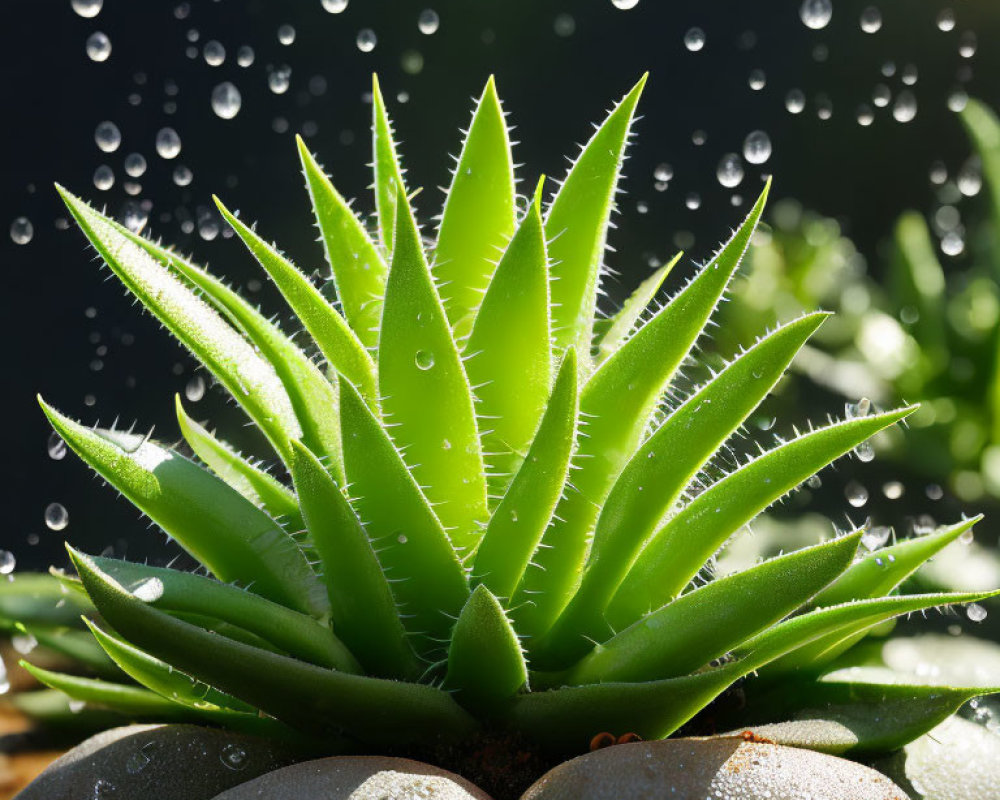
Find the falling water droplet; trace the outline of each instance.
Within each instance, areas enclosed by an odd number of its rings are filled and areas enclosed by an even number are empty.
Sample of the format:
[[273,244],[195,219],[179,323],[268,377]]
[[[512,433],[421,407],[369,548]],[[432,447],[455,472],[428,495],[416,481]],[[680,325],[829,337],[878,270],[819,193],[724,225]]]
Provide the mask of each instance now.
[[887,85],[879,83],[874,87],[872,95],[872,101],[875,106],[879,108],[883,108],[887,106],[891,100],[891,91]]
[[67,509],[61,504],[56,502],[48,505],[45,510],[44,515],[44,520],[46,525],[50,530],[57,531],[61,531],[67,527],[69,520],[69,515]]
[[5,550],[0,550],[0,575],[9,575],[14,571],[16,564],[16,558],[12,552]]
[[194,375],[187,383],[185,387],[185,396],[188,401],[193,402],[197,402],[204,398],[206,387],[204,379],[201,375]]
[[99,165],[95,170],[93,177],[93,181],[94,185],[98,190],[105,191],[109,190],[114,184],[115,178],[113,171],[109,165]]
[[184,187],[189,185],[193,178],[193,172],[186,165],[177,165],[173,171],[173,180],[176,185],[180,187]]
[[743,151],[744,158],[750,163],[756,165],[765,163],[770,157],[772,153],[772,146],[771,141],[767,133],[761,130],[756,130],[747,135],[746,139],[744,140]]
[[111,153],[118,149],[122,140],[122,136],[118,127],[112,121],[104,121],[99,123],[95,130],[95,141],[100,150],[106,153]]
[[967,59],[971,58],[975,55],[977,48],[977,39],[976,34],[972,31],[965,31],[961,37],[959,47],[959,53],[961,57]]
[[74,12],[81,17],[86,18],[94,18],[101,12],[103,4],[103,0],[72,0],[71,5]]
[[157,133],[155,141],[155,148],[159,156],[164,159],[173,159],[180,153],[182,146],[181,140],[179,135],[173,128],[165,127],[160,129]]
[[285,46],[288,46],[294,43],[296,36],[296,29],[290,24],[283,24],[278,28],[277,35],[279,43]]
[[658,164],[654,170],[654,180],[658,182],[667,182],[671,180],[674,174],[673,167],[666,162]]
[[825,28],[829,23],[832,17],[833,11],[832,0],[804,0],[800,7],[800,17],[803,23],[809,28],[815,30],[819,30]]
[[359,50],[364,53],[371,52],[376,47],[377,41],[377,37],[374,31],[370,28],[364,28],[359,31],[356,38],[356,45]]
[[237,65],[243,68],[246,68],[252,65],[255,59],[255,54],[252,47],[245,45],[239,48],[237,52]]
[[127,175],[137,178],[143,175],[147,168],[147,163],[145,157],[139,153],[130,153],[125,159],[124,164],[124,168]]
[[881,12],[877,6],[868,6],[862,12],[860,18],[860,26],[862,31],[869,34],[873,34],[879,31],[882,26],[882,17]]
[[751,71],[748,80],[748,84],[751,89],[755,91],[761,91],[766,85],[766,73],[761,69],[755,69]]
[[684,45],[689,52],[697,52],[703,49],[706,41],[706,36],[704,31],[698,27],[692,27],[684,34]]
[[576,24],[574,17],[570,14],[566,13],[561,13],[555,17],[553,24],[554,31],[558,37],[569,37],[575,32]]
[[33,225],[27,217],[21,216],[14,219],[10,227],[10,235],[13,242],[19,245],[25,245],[29,243],[33,236]]
[[338,14],[343,12],[348,6],[348,0],[322,0],[322,7],[328,12],[332,14]]
[[851,506],[855,508],[861,508],[868,502],[869,496],[868,490],[864,486],[852,480],[845,488],[845,496]]
[[438,30],[440,23],[440,19],[438,13],[434,10],[429,8],[421,11],[418,17],[418,28],[423,35],[432,35]]
[[885,497],[890,500],[897,500],[903,496],[905,489],[904,485],[898,481],[889,481],[883,485],[882,490]]
[[284,94],[288,89],[290,84],[291,68],[287,65],[281,65],[270,70],[268,74],[268,85],[271,91],[275,94]]
[[415,363],[418,368],[423,371],[429,370],[434,366],[435,362],[434,354],[430,351],[426,350],[418,350],[415,355]]
[[957,186],[962,195],[969,197],[977,196],[981,190],[983,181],[978,163],[971,162],[962,167],[957,178]]
[[223,119],[232,119],[239,113],[241,106],[241,95],[237,87],[228,80],[217,85],[213,90],[211,96],[211,102],[212,108],[216,115]]
[[701,198],[699,194],[695,192],[691,192],[685,198],[685,206],[690,210],[697,210],[701,205]]
[[955,27],[956,23],[956,19],[954,11],[948,7],[939,12],[936,21],[938,29],[943,32],[951,32]]
[[112,48],[110,39],[104,32],[96,31],[89,36],[86,41],[86,52],[89,58],[95,62],[105,62],[110,56]]
[[148,213],[140,203],[130,202],[126,204],[122,218],[123,223],[128,229],[134,233],[139,233],[145,226],[148,221]]
[[47,452],[50,458],[57,461],[64,459],[67,453],[67,447],[64,441],[54,430],[48,437],[47,446]]
[[942,237],[940,245],[943,253],[951,257],[961,255],[965,248],[965,243],[963,237],[956,231],[949,231]]
[[733,188],[739,185],[742,181],[744,177],[744,169],[742,159],[736,153],[730,153],[723,156],[720,161],[717,168],[717,179],[722,186],[728,188]]
[[799,114],[804,110],[806,101],[805,95],[801,90],[793,89],[787,93],[785,100],[786,109],[793,114]]
[[639,0],[611,0],[612,4],[617,8],[623,10],[629,10],[635,8],[638,4]]
[[218,40],[210,40],[203,46],[203,56],[207,64],[214,67],[224,64],[226,52],[224,47]]
[[872,125],[874,121],[874,113],[871,107],[866,104],[861,104],[856,111],[856,117],[859,125],[863,127],[868,127]]

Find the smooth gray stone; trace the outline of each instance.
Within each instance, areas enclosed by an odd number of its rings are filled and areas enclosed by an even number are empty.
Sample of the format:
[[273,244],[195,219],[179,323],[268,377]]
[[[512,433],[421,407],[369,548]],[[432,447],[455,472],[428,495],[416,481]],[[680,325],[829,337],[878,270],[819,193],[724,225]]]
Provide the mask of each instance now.
[[469,782],[457,775],[425,763],[402,758],[371,756],[339,756],[309,761],[282,768],[219,794],[215,800],[490,800],[488,795]]
[[1000,800],[1000,735],[966,719],[951,717],[898,752],[875,765],[909,791],[914,800]]
[[747,741],[740,737],[719,737],[708,739],[679,739],[615,745],[579,757],[555,767],[526,791],[520,800],[618,800],[622,798],[644,798],[650,800],[761,800],[909,800],[906,794],[884,775],[859,764],[821,753],[762,742]]
[[291,762],[291,754],[281,750],[279,745],[261,739],[193,725],[134,725],[105,731],[88,739],[56,760],[14,799],[19,800],[135,800],[142,798],[161,800],[209,800],[221,791]]

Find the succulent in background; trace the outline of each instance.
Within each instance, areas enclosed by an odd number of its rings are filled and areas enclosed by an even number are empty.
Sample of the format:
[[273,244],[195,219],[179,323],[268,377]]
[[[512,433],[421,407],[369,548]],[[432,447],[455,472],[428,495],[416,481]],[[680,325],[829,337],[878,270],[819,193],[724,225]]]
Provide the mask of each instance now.
[[[173,251],[133,233],[60,188],[72,215],[114,274],[205,366],[264,434],[291,480],[287,485],[241,456],[177,406],[180,428],[197,461],[142,435],[84,427],[42,402],[53,427],[75,452],[205,567],[205,576],[69,551],[79,576],[61,579],[96,609],[86,619],[114,680],[79,677],[29,667],[41,681],[79,701],[144,718],[188,718],[281,736],[297,732],[371,750],[438,737],[456,739],[480,730],[519,731],[555,752],[581,751],[599,731],[655,738],[671,735],[743,678],[745,694],[783,687],[781,714],[795,715],[829,696],[869,723],[854,748],[888,750],[920,735],[986,687],[934,687],[888,677],[824,677],[827,668],[885,620],[929,608],[977,601],[989,593],[907,595],[895,590],[917,567],[972,526],[975,519],[871,553],[859,553],[860,529],[725,575],[712,574],[713,555],[758,515],[820,469],[915,411],[910,407],[827,423],[723,470],[728,444],[827,315],[808,313],[764,334],[684,398],[675,396],[678,369],[691,357],[736,271],[764,207],[768,188],[730,240],[665,304],[653,300],[672,264],[654,273],[610,319],[597,314],[606,237],[629,132],[645,77],[610,112],[544,206],[541,184],[529,199],[517,196],[508,131],[492,79],[480,96],[430,245],[420,233],[377,81],[373,91],[375,216],[368,227],[337,192],[300,139],[299,153],[337,297],[334,303],[272,245],[219,203],[220,210],[280,290],[321,357],[316,360],[225,283]],[[869,704],[891,696],[901,707],[873,718]]]

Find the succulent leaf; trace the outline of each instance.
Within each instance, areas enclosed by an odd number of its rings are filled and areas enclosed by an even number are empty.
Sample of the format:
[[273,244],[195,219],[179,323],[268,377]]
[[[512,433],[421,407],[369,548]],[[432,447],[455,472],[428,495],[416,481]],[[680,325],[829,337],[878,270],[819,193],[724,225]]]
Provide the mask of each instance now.
[[480,525],[487,517],[486,483],[471,391],[464,367],[425,259],[417,226],[404,197],[400,194],[393,255],[387,284],[378,357],[378,377],[383,413],[393,441],[403,451],[417,480],[447,531],[453,545],[463,558],[471,553],[479,542]]
[[88,429],[63,416],[40,400],[47,418],[66,443],[92,467],[222,581],[242,581],[252,591],[295,610],[322,618],[330,612],[324,591],[295,542],[270,517],[216,477],[181,456],[137,435],[114,434],[118,441],[129,445],[128,449],[115,442],[107,432]]
[[395,239],[395,228],[398,212],[397,206],[399,193],[406,194],[406,188],[396,149],[391,121],[388,116],[377,76],[373,75],[372,81],[373,113],[372,131],[373,135],[373,159],[375,204],[381,248],[387,260],[391,257]]
[[390,585],[366,532],[355,512],[318,459],[300,443],[293,443],[292,476],[303,510],[312,540],[321,560],[322,574],[330,600],[334,629],[358,657],[370,673],[383,676],[414,679],[419,673],[420,665],[408,641]]
[[482,583],[474,590],[456,622],[449,649],[447,670],[443,686],[455,692],[460,702],[469,709],[487,715],[502,705],[527,683],[528,673],[519,640],[500,602]]
[[515,188],[511,148],[506,124],[492,75],[479,100],[445,200],[436,246],[433,273],[441,288],[442,301],[457,338],[466,336],[496,267],[497,256],[503,251],[515,229]]
[[328,263],[331,268],[337,296],[343,308],[345,317],[361,342],[369,349],[374,348],[377,344],[387,267],[378,249],[349,205],[337,191],[304,143],[301,137],[295,137],[316,221],[320,231]]

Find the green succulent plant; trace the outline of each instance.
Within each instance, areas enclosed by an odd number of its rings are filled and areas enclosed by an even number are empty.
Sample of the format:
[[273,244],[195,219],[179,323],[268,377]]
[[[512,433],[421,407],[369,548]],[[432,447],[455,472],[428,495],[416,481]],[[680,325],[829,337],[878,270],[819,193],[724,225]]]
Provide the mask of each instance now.
[[300,138],[299,155],[332,277],[335,301],[219,201],[220,210],[281,292],[311,340],[306,350],[222,281],[166,247],[131,232],[60,187],[72,215],[112,272],[205,366],[267,438],[291,483],[282,482],[209,432],[176,403],[180,428],[197,461],[144,435],[88,428],[41,403],[55,430],[77,454],[205,567],[204,575],[70,552],[78,577],[62,576],[105,658],[76,631],[77,655],[102,668],[105,678],[69,676],[29,666],[41,681],[80,701],[139,717],[191,718],[281,736],[293,731],[377,748],[489,729],[519,731],[555,750],[580,751],[598,731],[665,738],[734,685],[785,687],[783,713],[809,706],[817,697],[906,698],[910,714],[872,725],[874,747],[896,746],[923,733],[985,687],[935,689],[883,681],[822,682],[817,676],[880,623],[911,612],[982,599],[987,593],[900,594],[895,590],[918,566],[971,527],[975,519],[871,553],[858,550],[864,531],[854,531],[724,576],[712,575],[713,555],[756,516],[828,464],[912,413],[913,407],[830,422],[719,471],[728,444],[827,315],[807,314],[765,334],[682,399],[673,394],[682,364],[693,355],[747,248],[767,197],[768,187],[732,238],[666,303],[654,299],[672,264],[657,271],[609,318],[597,313],[606,239],[631,125],[645,77],[611,110],[544,206],[541,183],[529,199],[517,196],[508,128],[491,78],[475,109],[432,242],[420,233],[377,80],[373,89],[374,217],[366,224],[337,192]]

